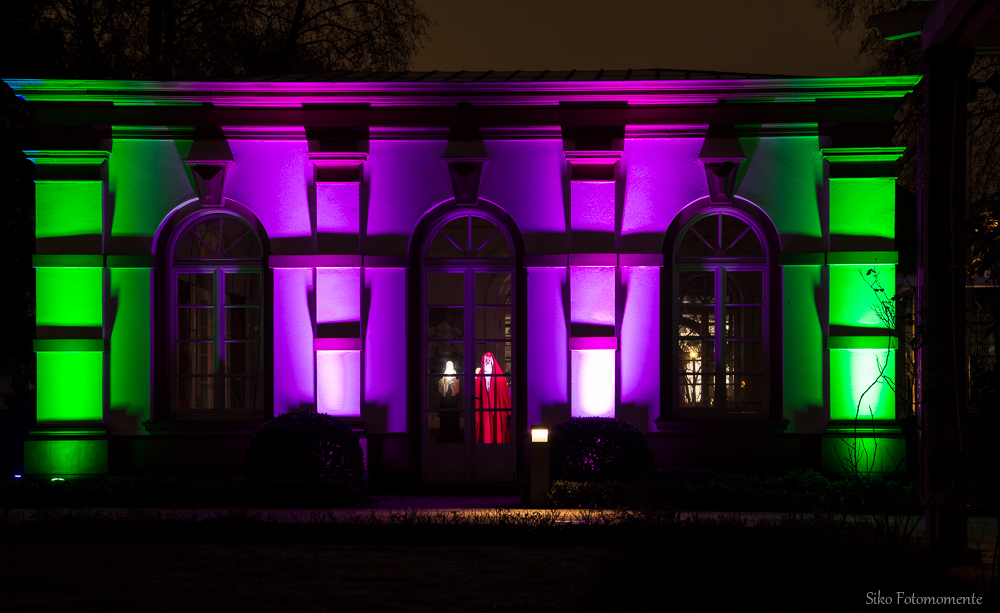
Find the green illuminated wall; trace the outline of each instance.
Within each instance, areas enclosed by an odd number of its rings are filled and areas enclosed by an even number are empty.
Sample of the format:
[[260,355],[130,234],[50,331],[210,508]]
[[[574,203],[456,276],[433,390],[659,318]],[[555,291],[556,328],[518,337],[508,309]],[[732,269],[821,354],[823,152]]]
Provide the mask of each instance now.
[[880,375],[880,365],[885,365],[884,375],[895,382],[895,350],[879,349],[830,349],[830,399],[832,420],[861,420],[861,426],[868,425],[871,419],[895,420],[895,393],[885,380]]
[[[876,256],[872,256],[871,261],[866,263],[829,266],[830,299],[829,304],[829,322],[831,326],[839,326],[847,328],[882,329],[886,335],[890,333],[877,313],[881,309],[880,296],[891,301],[894,296],[895,280],[895,264],[875,264]],[[885,292],[875,292],[869,284],[873,283],[876,275]],[[859,331],[847,331],[848,335]],[[831,334],[839,332],[835,328]],[[875,271],[868,275],[869,270]]]
[[[832,420],[852,420],[856,417],[895,420],[895,394],[885,378],[895,382],[895,346],[890,337],[892,331],[878,314],[891,318],[892,313],[886,313],[882,300],[891,302],[894,296],[895,278],[895,264],[868,265],[847,264],[829,266],[830,291],[829,308],[830,336],[829,340],[830,406]],[[877,273],[882,292],[877,292],[871,285]],[[884,377],[880,377],[880,365],[885,365]],[[857,406],[861,400],[860,414]]]
[[103,183],[99,181],[36,181],[36,238],[48,238],[87,235],[102,235],[102,203]]
[[115,137],[109,164],[109,192],[113,195],[116,205],[109,229],[112,237],[152,237],[162,221],[174,207],[195,197],[188,175],[189,170],[182,160],[186,157],[191,146],[191,140],[143,140]]
[[830,227],[831,241],[835,242],[838,237],[855,237],[862,240],[852,241],[847,248],[857,250],[867,249],[872,250],[886,249],[887,245],[881,243],[875,246],[864,246],[874,238],[890,240],[894,239],[895,189],[895,177],[875,177],[873,178],[844,178],[830,179]]
[[38,351],[37,356],[38,387],[37,400],[37,422],[64,421],[103,420],[103,351],[62,352],[58,351]]
[[107,473],[108,457],[108,443],[106,439],[94,438],[82,439],[54,439],[30,440],[25,442],[25,472],[30,475],[51,475],[74,476],[98,475]]
[[[817,137],[787,137],[777,138],[741,139],[740,143],[748,160],[741,167],[740,172],[745,174],[738,183],[738,194],[757,204],[766,204],[768,214],[782,239],[782,250],[801,252],[819,252],[824,250],[822,218],[825,212],[821,206],[818,197],[823,180],[823,164],[817,153]],[[772,171],[760,171],[761,167]]]
[[833,436],[824,440],[821,462],[824,470],[836,473],[851,473],[857,470],[860,474],[881,473],[891,473],[905,469],[906,451],[906,440],[900,436],[860,436],[854,436],[850,433],[843,433],[840,437]]
[[121,411],[133,418],[125,421],[138,425],[150,418],[150,323],[151,319],[150,296],[150,270],[146,268],[111,268],[110,273],[110,297],[113,313],[108,315],[112,320],[110,340],[110,369],[109,376],[110,410]]
[[825,423],[806,423],[810,418],[814,421],[822,417],[822,411],[816,411],[824,406],[823,387],[823,331],[820,319],[820,306],[816,299],[822,299],[821,284],[821,265],[784,266],[782,274],[783,307],[783,392],[784,414],[793,424],[793,431],[800,429],[815,431]]
[[36,326],[91,326],[100,327],[102,323],[103,268],[38,267],[36,271]]

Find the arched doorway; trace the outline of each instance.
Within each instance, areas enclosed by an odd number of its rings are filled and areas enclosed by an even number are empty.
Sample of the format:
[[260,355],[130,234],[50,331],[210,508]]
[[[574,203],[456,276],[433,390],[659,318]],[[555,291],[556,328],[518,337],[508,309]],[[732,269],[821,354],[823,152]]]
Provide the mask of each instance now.
[[518,432],[517,389],[521,385],[517,341],[515,254],[511,237],[498,220],[479,210],[459,209],[441,217],[430,227],[422,246],[420,262],[421,321],[420,326],[420,465],[422,480],[436,482],[509,482],[516,478]]

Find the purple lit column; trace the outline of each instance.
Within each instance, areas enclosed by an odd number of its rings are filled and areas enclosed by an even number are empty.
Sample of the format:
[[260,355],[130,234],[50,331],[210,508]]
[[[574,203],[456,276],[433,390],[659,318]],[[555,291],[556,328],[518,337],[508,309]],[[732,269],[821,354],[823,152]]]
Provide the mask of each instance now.
[[316,354],[316,391],[318,412],[343,417],[360,417],[361,356],[362,342],[360,333],[361,297],[361,256],[316,256],[317,333],[314,343]]
[[362,365],[361,304],[361,290],[363,281],[362,262],[359,246],[360,220],[360,189],[363,163],[367,157],[366,153],[311,152],[308,157],[315,167],[317,255],[315,259],[316,271],[316,336],[314,343],[316,366],[316,395],[318,412],[343,417],[360,418]]
[[616,299],[617,257],[613,252],[616,221],[616,172],[621,152],[567,151],[566,155],[570,170],[570,216],[573,253],[569,254],[570,320],[569,350],[570,354],[571,412],[572,416],[591,416],[614,417],[616,406],[616,352],[617,348]]

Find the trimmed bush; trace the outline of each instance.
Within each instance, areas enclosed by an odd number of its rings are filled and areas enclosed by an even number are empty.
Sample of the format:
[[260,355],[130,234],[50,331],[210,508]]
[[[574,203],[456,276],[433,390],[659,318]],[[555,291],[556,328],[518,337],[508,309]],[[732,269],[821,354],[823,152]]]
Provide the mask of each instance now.
[[363,453],[357,437],[348,425],[333,416],[308,412],[300,412],[281,415],[263,426],[249,441],[244,461],[244,473],[249,480],[302,480],[344,481],[359,489],[363,480]]
[[640,431],[627,422],[613,418],[589,417],[569,419],[554,427],[551,436],[551,469],[553,481],[559,480],[595,483],[609,481],[628,483],[653,477],[656,469],[654,455],[647,439]]

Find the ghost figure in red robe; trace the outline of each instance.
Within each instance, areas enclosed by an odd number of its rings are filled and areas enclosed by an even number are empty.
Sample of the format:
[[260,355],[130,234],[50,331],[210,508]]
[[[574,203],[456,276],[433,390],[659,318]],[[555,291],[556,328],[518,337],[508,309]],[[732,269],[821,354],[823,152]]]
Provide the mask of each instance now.
[[509,386],[497,360],[492,353],[486,353],[482,356],[475,383],[476,443],[510,443],[511,400]]

